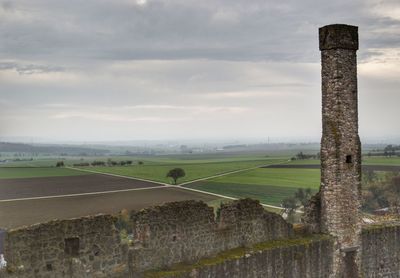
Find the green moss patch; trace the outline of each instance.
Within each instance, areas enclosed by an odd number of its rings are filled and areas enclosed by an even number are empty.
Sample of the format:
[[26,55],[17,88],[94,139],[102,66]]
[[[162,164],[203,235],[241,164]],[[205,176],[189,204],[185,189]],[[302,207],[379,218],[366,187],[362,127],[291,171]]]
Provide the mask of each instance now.
[[373,232],[378,232],[383,229],[387,229],[391,228],[398,229],[400,228],[400,222],[383,222],[385,223],[380,223],[363,226],[362,233],[365,234]]
[[186,274],[195,269],[211,266],[218,265],[230,260],[236,260],[244,257],[249,254],[275,249],[291,247],[301,245],[307,247],[314,242],[326,240],[330,240],[332,238],[327,235],[313,235],[311,236],[290,238],[259,243],[249,247],[245,247],[237,248],[222,252],[215,256],[210,258],[205,258],[191,265],[183,264],[177,264],[166,270],[154,270],[145,272],[144,277],[150,278],[171,277],[179,277],[184,274]]

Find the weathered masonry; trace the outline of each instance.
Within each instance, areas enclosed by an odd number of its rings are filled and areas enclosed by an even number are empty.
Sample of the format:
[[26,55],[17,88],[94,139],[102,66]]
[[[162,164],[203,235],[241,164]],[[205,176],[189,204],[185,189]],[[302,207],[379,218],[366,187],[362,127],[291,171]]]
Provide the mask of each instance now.
[[335,264],[334,271],[336,275],[340,273],[346,277],[358,277],[360,265],[358,255],[360,244],[361,224],[359,211],[360,207],[361,177],[361,145],[358,133],[357,88],[357,69],[356,52],[358,48],[358,27],[353,26],[336,24],[323,27],[319,29],[319,47],[321,51],[322,69],[322,122],[323,131],[321,143],[321,231],[333,235],[337,240],[335,255]]
[[5,238],[5,256],[8,268],[0,270],[0,278],[105,277],[175,277],[200,278],[204,277],[231,278],[315,278],[400,277],[400,223],[393,223],[368,226],[361,226],[359,209],[360,205],[361,152],[358,132],[356,52],[358,48],[358,27],[345,25],[329,25],[320,29],[320,46],[322,61],[322,107],[323,133],[321,145],[321,188],[319,193],[311,199],[305,210],[303,229],[295,229],[279,215],[265,211],[258,201],[247,199],[221,205],[216,216],[212,208],[201,202],[189,201],[170,203],[138,211],[132,211],[126,225],[132,233],[132,242],[121,241],[117,217],[109,215],[99,215],[67,220],[58,220],[7,231]]
[[265,211],[258,201],[245,199],[221,206],[218,219],[214,214],[214,210],[203,202],[191,201],[175,202],[130,213],[129,225],[132,231],[132,243],[122,242],[116,228],[117,218],[109,215],[99,215],[68,220],[58,220],[23,228],[7,231],[5,245],[5,257],[8,263],[6,269],[0,272],[0,277],[142,277],[146,271],[154,269],[166,269],[178,263],[191,263],[239,248],[248,248],[256,244],[278,240],[284,240],[293,236],[292,226],[284,221],[281,216]]
[[[0,271],[0,278],[13,278],[104,277],[188,277],[248,278],[259,277],[310,278],[333,277],[334,269],[335,239],[327,234],[306,234],[295,232],[290,224],[286,223],[279,215],[264,211],[263,207],[256,201],[245,199],[221,206],[219,217],[215,216],[212,208],[201,202],[191,201],[171,203],[138,211],[131,211],[129,223],[133,232],[132,243],[121,242],[116,226],[118,218],[106,214],[67,220],[58,220],[7,231],[6,237],[5,256],[8,263],[7,268]],[[364,227],[361,236],[362,249],[361,264],[362,277],[400,277],[400,224],[385,225]],[[339,277],[357,277],[355,276],[335,276]]]

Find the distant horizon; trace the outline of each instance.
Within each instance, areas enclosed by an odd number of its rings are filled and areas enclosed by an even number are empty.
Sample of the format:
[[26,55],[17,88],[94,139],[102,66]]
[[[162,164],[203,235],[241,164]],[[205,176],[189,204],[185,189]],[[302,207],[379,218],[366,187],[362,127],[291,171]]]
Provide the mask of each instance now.
[[[155,145],[182,144],[180,145],[191,144],[197,145],[200,144],[223,144],[227,145],[244,144],[254,145],[259,144],[320,144],[320,141],[315,138],[301,138],[297,137],[278,138],[270,137],[270,140],[261,138],[220,138],[198,139],[193,138],[179,139],[150,139],[104,140],[93,141],[89,140],[54,140],[43,138],[32,138],[28,137],[10,138],[0,137],[0,142],[7,143],[37,144],[72,145],[89,145],[122,146],[126,146]],[[368,144],[372,145],[377,144],[393,144],[395,145],[400,144],[400,137],[382,137],[378,138],[361,138],[362,144]]]

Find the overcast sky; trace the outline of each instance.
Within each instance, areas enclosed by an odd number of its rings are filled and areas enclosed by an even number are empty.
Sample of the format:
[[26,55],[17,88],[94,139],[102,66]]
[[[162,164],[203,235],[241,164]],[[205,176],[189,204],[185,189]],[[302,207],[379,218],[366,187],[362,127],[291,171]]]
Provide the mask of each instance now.
[[259,138],[319,138],[321,133],[320,74],[320,53],[318,49],[318,27],[334,23],[359,25],[360,49],[358,53],[360,133],[363,138],[387,138],[400,137],[400,0],[356,0],[316,1],[206,0],[57,0],[0,0],[0,137],[23,136],[53,140],[76,140],[80,141],[150,139],[204,139],[229,138],[236,139]]

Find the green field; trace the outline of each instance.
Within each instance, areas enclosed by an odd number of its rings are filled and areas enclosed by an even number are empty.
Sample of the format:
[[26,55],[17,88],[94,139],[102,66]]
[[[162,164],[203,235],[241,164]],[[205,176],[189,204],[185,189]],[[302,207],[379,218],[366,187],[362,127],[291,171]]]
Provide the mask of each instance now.
[[310,188],[317,192],[319,187],[320,177],[320,171],[316,169],[282,169],[264,168],[262,169],[257,169],[216,178],[188,185],[189,187],[214,193],[225,195],[232,197],[241,198],[248,197],[258,199],[263,203],[279,206],[282,200],[289,196],[293,196],[294,192],[299,188]]
[[262,168],[244,172],[221,177],[213,179],[212,180],[216,182],[245,184],[264,185],[268,184],[270,185],[286,187],[303,188],[311,188],[318,187],[320,178],[320,171],[317,169],[291,169]]
[[[399,165],[400,167],[400,157],[383,157],[379,156],[377,157],[373,157],[363,156],[362,159],[362,164],[367,165]],[[289,161],[284,164],[299,165],[309,164],[312,165],[316,165],[320,164],[320,160],[314,159],[308,159],[306,160],[301,160]]]
[[149,157],[133,157],[137,160],[140,160],[149,162],[153,164],[176,164],[180,163],[189,164],[206,163],[229,162],[252,161],[258,161],[285,160],[289,158],[285,156],[275,156],[271,157],[262,155],[243,155],[221,154],[186,154],[184,155],[174,155],[162,156],[164,155]]
[[[178,167],[185,169],[186,176],[178,180],[178,184],[243,169],[254,168],[262,165],[281,164],[292,164],[296,165],[307,164],[319,164],[320,160],[304,160],[288,161],[288,157],[279,156],[275,157],[270,157],[263,155],[239,155],[217,154],[186,154],[188,155],[130,156],[100,157],[69,157],[64,161],[65,165],[70,166],[75,163],[98,161],[106,161],[110,158],[114,161],[133,160],[133,166],[127,166],[81,167],[81,169],[145,179],[167,183],[171,183],[170,179],[166,178],[166,174],[170,169]],[[316,169],[276,168],[259,168],[217,177],[187,185],[192,188],[237,198],[248,197],[259,199],[262,203],[280,206],[282,199],[293,195],[298,188],[310,188],[314,191],[318,191],[320,179],[320,170]],[[88,173],[71,169],[51,167],[61,158],[53,157],[48,157],[29,161],[18,161],[0,165],[0,179],[13,178],[47,177],[80,175]],[[372,157],[363,156],[363,165],[400,165],[400,158]],[[144,165],[138,165],[138,161],[142,161]],[[18,165],[20,168],[9,167]],[[385,171],[377,174],[384,175]]]
[[368,157],[364,156],[362,160],[362,163],[366,165],[399,165],[400,167],[400,157]]
[[114,161],[132,160],[134,165],[137,165],[140,160],[145,164],[156,165],[185,164],[210,163],[225,162],[255,161],[276,160],[286,160],[289,158],[285,156],[278,156],[270,157],[263,155],[243,155],[221,154],[181,154],[179,155],[168,155],[146,156],[88,156],[80,157],[76,156],[56,157],[52,157],[48,156],[44,157],[36,157],[32,160],[20,161],[15,161],[11,158],[9,162],[5,163],[0,163],[0,167],[51,167],[56,165],[57,161],[64,161],[65,166],[71,166],[76,163],[84,163],[82,162],[90,163],[94,161],[100,161],[107,162],[108,158]]
[[169,162],[165,161],[157,165],[154,160],[152,164],[137,165],[131,166],[118,166],[110,167],[106,166],[102,167],[84,167],[83,169],[93,170],[98,172],[115,174],[152,180],[161,182],[170,183],[171,179],[167,178],[166,175],[169,170],[173,168],[179,167],[184,169],[186,173],[185,177],[178,180],[178,183],[181,183],[220,174],[237,170],[255,167],[262,165],[268,165],[282,162],[282,159],[264,159],[257,160],[242,160],[218,162],[211,162],[214,160],[199,160],[188,162],[189,161],[184,162],[180,161],[179,165],[174,159]]
[[49,167],[44,167],[40,168],[36,167],[26,168],[13,168],[9,167],[1,168],[0,166],[0,179],[5,179],[26,178],[45,177],[68,176],[84,175],[89,173],[87,173],[70,169],[63,168]]
[[320,164],[320,160],[314,159],[307,159],[303,160],[299,160],[289,161],[286,163],[284,164],[297,165],[318,165]]

